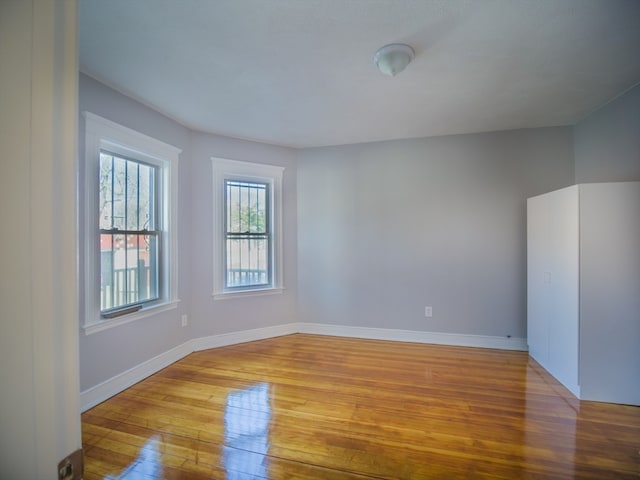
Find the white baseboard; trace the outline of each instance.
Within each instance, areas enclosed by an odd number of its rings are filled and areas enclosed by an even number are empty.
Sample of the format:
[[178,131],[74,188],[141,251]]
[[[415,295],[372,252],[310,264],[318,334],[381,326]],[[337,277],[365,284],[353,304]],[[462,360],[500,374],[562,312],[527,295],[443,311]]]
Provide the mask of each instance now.
[[292,323],[210,336],[190,340],[80,393],[81,412],[89,409],[195,351],[198,351],[297,333],[301,333],[382,340],[462,346],[527,351],[527,343],[525,338],[513,338],[417,331],[310,323]]
[[193,340],[193,351],[198,351],[225,346],[248,342],[292,334],[299,332],[298,323],[291,323],[289,324],[277,325],[273,326],[243,331],[232,332],[228,333],[198,338]]
[[81,412],[85,411],[128,388],[138,382],[186,356],[192,352],[192,341],[188,341],[167,351],[128,370],[80,393],[80,400]]
[[524,351],[528,350],[526,338],[515,338],[475,335],[432,332],[364,327],[359,327],[311,323],[298,323],[298,333],[304,333],[370,339],[447,345]]

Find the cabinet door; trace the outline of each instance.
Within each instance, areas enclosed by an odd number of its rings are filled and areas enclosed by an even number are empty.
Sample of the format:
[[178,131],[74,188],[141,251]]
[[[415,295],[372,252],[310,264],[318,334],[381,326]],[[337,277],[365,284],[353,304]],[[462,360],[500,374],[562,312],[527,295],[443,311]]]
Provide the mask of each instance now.
[[528,341],[531,356],[535,359],[574,394],[579,397],[578,376],[579,320],[579,202],[578,187],[574,186],[528,199],[528,247]]

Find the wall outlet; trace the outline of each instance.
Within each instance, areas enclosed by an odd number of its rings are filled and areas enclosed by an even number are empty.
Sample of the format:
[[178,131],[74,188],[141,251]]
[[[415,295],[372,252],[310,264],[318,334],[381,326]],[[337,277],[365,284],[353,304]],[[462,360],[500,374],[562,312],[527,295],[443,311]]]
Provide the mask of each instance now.
[[433,316],[432,307],[430,306],[426,306],[425,309],[425,317],[430,318]]
[[188,318],[187,314],[182,314],[181,317],[181,325],[182,327],[186,327],[188,324]]

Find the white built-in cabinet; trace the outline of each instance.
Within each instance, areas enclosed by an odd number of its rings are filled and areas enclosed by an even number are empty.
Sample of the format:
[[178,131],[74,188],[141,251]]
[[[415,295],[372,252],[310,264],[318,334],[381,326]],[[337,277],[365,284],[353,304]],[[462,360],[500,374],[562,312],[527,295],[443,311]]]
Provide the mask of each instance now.
[[527,199],[527,246],[528,342],[530,355],[575,395],[581,399],[640,405],[640,182],[580,184]]

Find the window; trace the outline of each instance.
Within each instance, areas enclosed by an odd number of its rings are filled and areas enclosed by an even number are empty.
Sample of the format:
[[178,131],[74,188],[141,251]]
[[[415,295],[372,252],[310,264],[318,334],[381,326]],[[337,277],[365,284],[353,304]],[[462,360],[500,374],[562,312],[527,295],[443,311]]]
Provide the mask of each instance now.
[[128,309],[139,309],[146,303],[158,300],[159,288],[158,266],[162,263],[158,252],[161,247],[161,233],[158,229],[158,189],[159,167],[132,160],[101,149],[100,155],[99,190],[100,258],[100,304],[101,314],[107,317],[120,314]]
[[283,167],[213,158],[214,221],[214,298],[225,298],[239,294],[250,295],[282,292],[281,188]]
[[84,111],[86,129],[85,140],[85,169],[84,261],[85,289],[84,294],[85,332],[90,333],[131,321],[168,308],[175,308],[177,301],[176,223],[177,203],[177,164],[180,151],[174,147]]
[[251,182],[226,179],[225,184],[225,208],[226,242],[225,255],[226,277],[225,288],[230,289],[240,287],[259,287],[270,286],[272,277],[269,273],[271,262],[269,211],[268,205],[269,193],[269,185],[265,183]]

